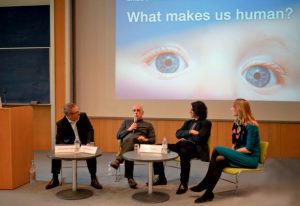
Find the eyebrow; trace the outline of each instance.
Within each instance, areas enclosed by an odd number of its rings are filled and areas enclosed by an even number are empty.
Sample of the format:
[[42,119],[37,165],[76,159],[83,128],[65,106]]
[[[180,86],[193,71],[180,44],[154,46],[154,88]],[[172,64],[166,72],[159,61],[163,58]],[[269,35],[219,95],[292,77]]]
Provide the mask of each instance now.
[[[251,52],[259,51],[256,53],[259,55],[263,54],[272,56],[273,58],[274,54],[276,55],[283,53],[281,52],[286,52],[286,54],[289,50],[289,48],[283,39],[280,37],[272,35],[268,35],[260,36],[261,32],[256,32],[254,36],[251,36],[251,38],[246,38],[247,42],[246,46],[241,47],[240,50],[239,55],[236,60],[237,64],[237,68],[239,68],[240,63],[246,59],[244,58],[250,57],[256,55],[251,55]],[[270,48],[274,48],[273,47],[277,49],[281,49],[281,51],[278,51],[272,52],[276,49],[272,49],[271,54],[270,52]],[[269,51],[267,52],[260,52],[260,50],[265,48]],[[287,72],[287,68],[283,66],[284,71]]]
[[274,36],[265,36],[259,37],[259,35],[255,35],[255,37],[248,38],[247,45],[242,48],[243,52],[240,53],[240,55],[239,59],[241,59],[246,56],[250,52],[248,51],[252,51],[263,48],[267,46],[270,48],[270,46],[276,46],[276,48],[280,48],[285,51],[289,51],[289,47],[286,44],[281,38]]

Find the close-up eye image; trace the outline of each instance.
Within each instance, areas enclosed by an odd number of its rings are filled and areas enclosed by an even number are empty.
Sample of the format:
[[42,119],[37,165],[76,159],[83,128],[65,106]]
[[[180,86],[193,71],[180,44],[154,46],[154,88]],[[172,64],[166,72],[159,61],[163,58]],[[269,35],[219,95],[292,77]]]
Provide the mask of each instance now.
[[262,88],[260,89],[267,88],[272,88],[272,87],[284,85],[284,76],[286,75],[280,67],[274,64],[270,64],[264,63],[266,64],[260,64],[252,65],[245,69],[243,73],[243,77],[247,83],[257,88]]
[[187,69],[188,69],[188,62],[187,58],[185,54],[182,50],[177,47],[173,46],[163,46],[156,48],[152,49],[149,51],[145,52],[144,56],[142,58],[142,63],[144,63],[151,74],[155,75],[159,78],[164,79],[169,79],[174,78]]
[[156,56],[155,65],[156,67],[159,72],[164,73],[175,73],[178,69],[180,67],[180,63],[179,58],[175,55],[177,54],[166,53],[168,54],[162,54],[157,57]]

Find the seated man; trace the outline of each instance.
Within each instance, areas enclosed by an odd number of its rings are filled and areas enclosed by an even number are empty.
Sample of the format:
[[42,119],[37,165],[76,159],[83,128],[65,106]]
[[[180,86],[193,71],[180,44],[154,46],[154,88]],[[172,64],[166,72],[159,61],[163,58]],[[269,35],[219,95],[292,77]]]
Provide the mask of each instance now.
[[[134,105],[133,108],[134,118],[130,119],[124,120],[118,131],[117,135],[117,139],[121,140],[122,142],[121,146],[121,150],[119,154],[116,158],[110,165],[117,170],[119,166],[124,160],[121,155],[126,152],[134,150],[134,144],[138,143],[139,144],[155,144],[155,133],[152,124],[143,120],[143,116],[144,112],[142,107],[139,105]],[[164,172],[163,162],[159,162],[154,164],[154,173],[158,175],[158,179],[154,181],[153,185],[163,185],[167,184],[167,181]],[[129,186],[132,188],[136,188],[137,184],[133,178],[133,173],[134,165],[132,161],[125,160],[125,176],[128,180]]]
[[[86,113],[80,113],[79,108],[76,104],[72,103],[65,104],[63,109],[65,116],[60,120],[56,123],[57,129],[56,140],[56,144],[74,144],[74,141],[79,139],[82,144],[86,144],[94,141],[94,131]],[[46,185],[45,189],[50,189],[55,187],[59,185],[58,175],[61,169],[61,160],[52,159],[52,171],[53,177],[51,181]],[[98,181],[96,175],[96,171],[97,165],[96,158],[86,160],[89,171],[91,176],[91,186],[97,189],[102,189],[102,185]]]

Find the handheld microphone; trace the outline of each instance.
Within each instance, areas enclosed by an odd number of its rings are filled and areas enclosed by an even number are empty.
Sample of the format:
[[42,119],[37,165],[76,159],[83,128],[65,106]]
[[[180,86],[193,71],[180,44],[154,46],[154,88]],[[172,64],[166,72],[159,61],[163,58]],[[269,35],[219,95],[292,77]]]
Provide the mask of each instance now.
[[[138,122],[137,121],[137,117],[135,115],[134,117],[134,123]],[[135,131],[136,130],[133,130],[133,135]]]

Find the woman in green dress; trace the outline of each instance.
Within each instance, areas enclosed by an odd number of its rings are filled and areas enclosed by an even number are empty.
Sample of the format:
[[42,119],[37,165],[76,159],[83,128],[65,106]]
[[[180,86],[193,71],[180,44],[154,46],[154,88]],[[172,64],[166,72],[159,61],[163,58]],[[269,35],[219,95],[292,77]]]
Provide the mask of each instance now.
[[221,146],[216,146],[213,151],[207,173],[203,180],[197,185],[190,189],[195,192],[200,192],[206,190],[204,194],[200,197],[195,200],[195,203],[201,203],[213,200],[214,197],[213,190],[219,179],[225,167],[233,167],[256,168],[258,165],[260,154],[260,138],[259,133],[258,124],[252,114],[250,107],[249,102],[244,99],[237,99],[233,102],[232,111],[232,115],[236,117],[232,129],[232,148],[229,148]]

